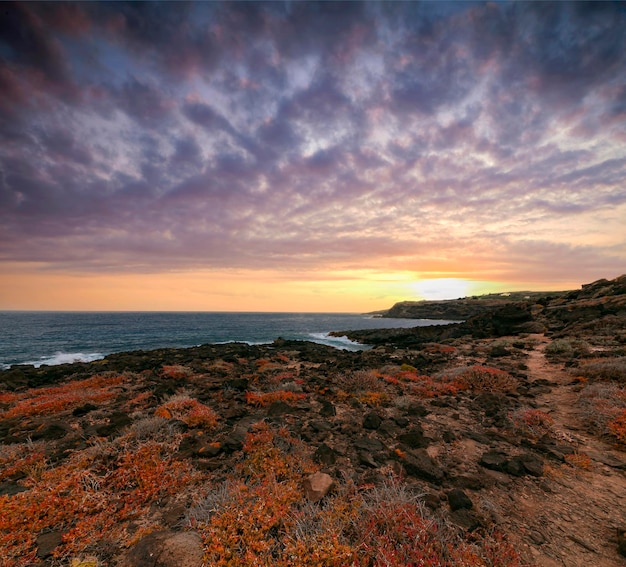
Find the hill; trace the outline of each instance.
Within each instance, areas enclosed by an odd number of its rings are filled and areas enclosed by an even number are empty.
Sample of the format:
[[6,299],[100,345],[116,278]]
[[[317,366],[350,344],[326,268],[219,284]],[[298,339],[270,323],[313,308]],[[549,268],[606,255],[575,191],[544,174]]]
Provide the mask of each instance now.
[[498,307],[521,301],[528,301],[537,302],[547,299],[561,297],[570,292],[544,292],[523,291],[519,292],[510,292],[498,294],[488,294],[457,299],[436,301],[425,300],[419,301],[405,301],[396,303],[388,310],[376,312],[381,318],[401,318],[459,320],[465,320],[473,316],[488,312]]

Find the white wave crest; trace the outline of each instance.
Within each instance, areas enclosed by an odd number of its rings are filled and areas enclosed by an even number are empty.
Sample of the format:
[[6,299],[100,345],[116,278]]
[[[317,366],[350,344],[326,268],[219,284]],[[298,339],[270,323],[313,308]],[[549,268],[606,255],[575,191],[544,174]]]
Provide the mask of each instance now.
[[93,362],[93,361],[102,359],[106,356],[101,353],[68,353],[58,352],[54,355],[49,357],[43,357],[38,360],[25,362],[22,364],[32,365],[38,368],[43,365],[49,365],[49,366],[79,362]]
[[310,333],[311,341],[317,343],[327,345],[342,350],[348,350],[352,351],[365,350],[370,348],[369,346],[351,340],[346,336],[342,336],[338,337],[329,335],[329,333]]

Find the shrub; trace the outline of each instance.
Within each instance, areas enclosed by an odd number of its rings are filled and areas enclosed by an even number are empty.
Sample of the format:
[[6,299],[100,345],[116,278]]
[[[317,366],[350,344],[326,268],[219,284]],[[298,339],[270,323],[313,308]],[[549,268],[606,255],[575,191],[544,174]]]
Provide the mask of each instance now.
[[185,366],[181,365],[164,365],[161,370],[163,376],[172,379],[179,380],[191,377],[193,375],[193,371],[189,368]]
[[287,403],[300,401],[306,397],[304,394],[286,390],[278,390],[264,393],[250,391],[246,392],[246,404],[258,407],[266,407],[277,401],[282,401]]
[[605,435],[612,435],[623,442],[624,413],[626,412],[626,389],[613,383],[597,382],[586,385],[580,395],[579,402],[585,422],[593,431]]
[[185,487],[195,484],[200,476],[187,463],[174,459],[172,455],[177,446],[177,440],[171,440],[167,443],[149,442],[137,444],[127,435],[99,446],[74,453],[67,461],[55,467],[39,468],[22,481],[29,490],[10,496],[0,494],[0,547],[3,551],[4,566],[11,567],[25,567],[36,563],[36,537],[38,533],[53,529],[63,532],[62,543],[53,551],[54,559],[67,561],[71,556],[91,550],[101,543],[103,534],[123,545],[129,541],[132,523],[147,516],[151,505],[165,497],[177,495]]
[[451,373],[455,385],[461,390],[468,390],[472,392],[500,392],[504,393],[513,392],[517,389],[518,384],[517,380],[508,373],[502,370],[491,367],[478,365],[474,365],[470,367],[464,367],[457,369]]
[[591,380],[615,381],[626,385],[626,357],[619,357],[610,359],[592,362],[582,365],[577,371],[577,373]]
[[584,341],[579,339],[564,338],[562,339],[555,339],[545,347],[545,354],[552,357],[566,356],[571,357],[577,357],[587,355],[590,351],[590,345]]
[[389,401],[389,396],[384,392],[366,392],[357,398],[359,401],[371,407],[377,407],[387,405]]
[[381,380],[381,376],[379,372],[372,370],[359,370],[350,373],[339,378],[339,383],[347,393],[357,394],[367,392],[383,392],[385,389],[385,383]]
[[583,469],[587,470],[591,468],[591,460],[589,456],[584,453],[580,452],[576,452],[574,453],[565,455],[564,458],[566,462],[570,465],[574,467]]
[[68,382],[57,386],[42,388],[33,388],[21,393],[6,393],[2,395],[2,402],[11,406],[6,410],[0,413],[0,420],[15,417],[23,417],[37,415],[48,415],[74,409],[88,402],[96,404],[105,402],[115,397],[118,393],[113,389],[125,381],[126,377],[117,375],[111,376],[97,375],[88,379]]
[[512,422],[517,429],[533,437],[538,438],[550,433],[554,422],[553,418],[549,414],[537,409],[519,409],[511,417]]
[[210,408],[185,394],[180,394],[172,397],[165,403],[158,407],[155,411],[155,416],[167,419],[177,419],[185,423],[190,427],[205,427],[211,429],[217,426],[218,420],[217,414]]
[[626,443],[626,409],[623,409],[613,420],[609,421],[608,426],[609,431],[622,443]]

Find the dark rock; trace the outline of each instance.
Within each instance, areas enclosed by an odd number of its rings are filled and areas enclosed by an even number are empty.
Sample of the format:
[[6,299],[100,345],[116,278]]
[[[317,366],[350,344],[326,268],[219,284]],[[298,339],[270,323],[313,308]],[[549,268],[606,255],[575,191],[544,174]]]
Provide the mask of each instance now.
[[460,475],[453,478],[452,481],[458,488],[476,490],[480,490],[486,486],[485,480],[479,476],[475,475]]
[[543,475],[543,461],[539,457],[532,454],[525,454],[518,457],[522,464],[527,474],[534,476],[539,477]]
[[327,421],[317,420],[312,420],[309,425],[314,431],[319,432],[329,432],[332,428],[332,423]]
[[445,476],[444,472],[423,449],[418,449],[407,453],[402,461],[407,474],[414,477],[436,484],[441,484]]
[[398,440],[403,444],[410,448],[414,449],[427,447],[431,439],[424,437],[422,427],[416,426],[410,430],[405,433],[398,436]]
[[62,543],[62,533],[58,531],[54,531],[38,535],[36,540],[37,550],[37,557],[42,558],[46,558],[50,556],[56,547]]
[[366,429],[375,430],[379,428],[382,422],[382,420],[379,415],[374,412],[370,412],[365,415],[363,422],[363,427]]
[[507,356],[511,354],[509,350],[503,345],[496,345],[491,348],[489,354],[490,356],[495,358]]
[[526,470],[523,465],[522,461],[516,457],[506,462],[504,470],[508,473],[514,476],[522,476],[526,474]]
[[505,472],[508,460],[508,456],[506,454],[496,451],[488,451],[481,456],[479,463],[483,467],[501,472]]
[[541,545],[546,542],[545,536],[540,532],[535,530],[531,530],[533,531],[530,531],[529,536],[530,540],[536,545]]
[[354,446],[365,451],[376,452],[383,450],[384,446],[379,440],[371,438],[365,437],[357,438],[354,442]]
[[96,434],[103,437],[110,437],[120,433],[123,429],[125,427],[132,423],[132,420],[128,414],[121,412],[116,412],[110,415],[109,424],[104,424],[96,427]]
[[451,513],[450,517],[453,523],[465,530],[471,532],[476,530],[481,527],[481,521],[477,516],[472,510],[464,509],[460,509]]
[[320,416],[325,417],[332,417],[336,415],[336,409],[334,405],[330,402],[326,400],[322,399],[321,402],[322,407],[319,412]]
[[18,493],[23,492],[29,489],[16,482],[10,481],[4,482],[0,483],[0,495],[12,496]]
[[406,427],[410,424],[410,420],[404,416],[398,416],[394,418],[395,423],[400,427]]
[[72,430],[66,423],[52,422],[47,424],[40,429],[34,432],[30,437],[34,440],[54,440],[63,438]]
[[423,405],[415,403],[410,405],[406,410],[406,414],[412,416],[422,417],[427,416],[429,412]]
[[380,466],[369,452],[365,451],[358,451],[358,460],[359,464],[364,465],[368,467],[374,468],[378,468]]
[[272,403],[267,410],[267,415],[270,417],[274,417],[294,413],[295,409],[291,406],[283,401],[277,400]]
[[449,430],[445,430],[442,434],[442,438],[444,442],[449,443],[455,441],[457,437],[456,436],[453,432]]
[[471,509],[473,505],[472,501],[462,489],[456,488],[448,492],[447,496],[450,507],[454,511],[461,509]]
[[224,449],[227,453],[231,453],[242,449],[245,438],[245,432],[236,431],[225,437],[222,444]]
[[622,556],[626,557],[626,527],[621,527],[623,528],[618,528],[617,532],[618,546],[618,551]]
[[429,509],[434,510],[438,510],[441,504],[441,501],[438,495],[433,493],[428,493],[423,496],[424,503]]
[[239,378],[235,379],[224,381],[224,388],[226,388],[242,392],[247,390],[249,386],[249,380],[245,378]]
[[98,409],[96,405],[89,403],[87,403],[74,409],[72,413],[73,416],[80,417],[85,415],[90,412],[95,410]]
[[229,405],[228,409],[224,411],[222,415],[227,420],[237,420],[248,415],[249,412],[247,407],[242,404],[236,404],[234,403]]
[[465,434],[466,437],[473,440],[485,445],[489,445],[491,444],[491,440],[486,435],[473,431],[466,431]]
[[431,406],[445,408],[449,407],[456,408],[458,405],[457,401],[453,398],[446,396],[447,397],[435,398],[430,401]]
[[332,465],[336,462],[336,452],[330,447],[323,442],[317,449],[313,455],[314,460],[319,463],[327,466]]

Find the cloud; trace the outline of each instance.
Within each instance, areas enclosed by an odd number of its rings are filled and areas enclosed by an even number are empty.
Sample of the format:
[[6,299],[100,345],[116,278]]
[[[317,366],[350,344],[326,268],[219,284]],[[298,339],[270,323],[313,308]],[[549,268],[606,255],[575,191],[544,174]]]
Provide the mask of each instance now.
[[[256,2],[248,3],[166,3],[6,4],[0,33],[0,260],[45,262],[50,267],[119,271],[218,268],[316,269],[349,267],[462,272],[483,271],[506,277],[528,273],[575,273],[577,265],[593,278],[626,258],[614,246],[626,240],[620,213],[626,214],[624,133],[626,80],[625,14],[616,4],[535,4]],[[562,233],[568,225],[582,224],[596,240],[585,247]]]

